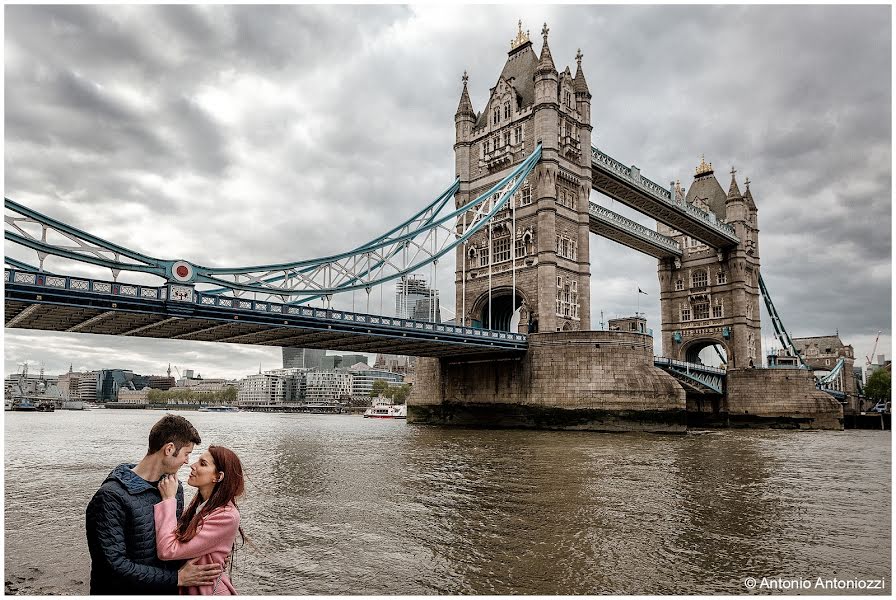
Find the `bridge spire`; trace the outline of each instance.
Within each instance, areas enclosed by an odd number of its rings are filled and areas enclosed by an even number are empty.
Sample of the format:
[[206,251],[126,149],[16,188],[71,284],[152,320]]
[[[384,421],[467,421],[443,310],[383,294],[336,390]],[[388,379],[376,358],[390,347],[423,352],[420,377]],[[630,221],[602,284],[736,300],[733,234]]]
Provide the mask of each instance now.
[[750,180],[748,177],[745,181],[745,186],[744,199],[746,203],[748,208],[752,211],[758,210],[751,193],[750,188]]
[[705,175],[710,175],[714,172],[712,167],[712,163],[707,164],[705,161],[705,157],[704,154],[701,154],[701,162],[696,169],[695,173],[695,177],[699,177]]
[[742,195],[737,184],[735,177],[736,169],[732,166],[730,173],[731,173],[731,182],[730,184],[727,199],[742,198]]
[[577,69],[574,79],[574,89],[577,96],[586,96],[589,100],[591,96],[581,64],[583,56],[580,48],[579,48],[576,55]]
[[554,63],[548,43],[548,37],[549,29],[546,23],[545,23],[542,30],[543,44],[541,55],[536,71],[536,73],[556,73],[556,69]]
[[518,32],[515,39],[511,40],[511,52],[516,49],[530,41],[529,38],[529,33],[528,29],[524,34],[522,28],[522,23],[521,18],[518,22]]
[[463,87],[461,96],[455,117],[464,116],[471,116],[475,117],[475,112],[472,105],[468,91],[467,83],[468,81],[468,75],[465,70],[462,77]]

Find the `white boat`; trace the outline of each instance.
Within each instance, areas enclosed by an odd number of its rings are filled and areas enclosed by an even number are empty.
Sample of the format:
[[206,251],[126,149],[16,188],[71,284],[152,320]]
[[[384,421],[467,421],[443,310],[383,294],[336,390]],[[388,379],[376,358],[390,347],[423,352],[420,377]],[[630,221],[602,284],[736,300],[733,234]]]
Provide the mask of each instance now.
[[364,418],[397,419],[407,419],[407,408],[406,404],[398,405],[386,402],[376,402],[364,412]]
[[198,411],[203,412],[223,413],[227,413],[240,412],[239,408],[235,406],[206,406],[198,408]]

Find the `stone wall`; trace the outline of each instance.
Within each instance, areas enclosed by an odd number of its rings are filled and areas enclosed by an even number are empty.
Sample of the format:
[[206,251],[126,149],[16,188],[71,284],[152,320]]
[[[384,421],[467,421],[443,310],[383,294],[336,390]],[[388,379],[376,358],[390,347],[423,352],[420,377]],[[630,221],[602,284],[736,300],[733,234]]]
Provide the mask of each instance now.
[[727,393],[723,408],[730,426],[764,426],[806,429],[843,429],[843,410],[839,402],[829,395],[815,388],[815,379],[811,372],[798,369],[749,369],[729,369],[727,373]]
[[685,392],[671,376],[653,366],[652,337],[645,335],[625,332],[581,331],[540,333],[529,335],[529,351],[521,357],[485,360],[441,359],[419,359],[417,370],[418,381],[408,402],[408,422],[473,426],[522,427],[608,431],[650,431],[683,432],[685,428]]

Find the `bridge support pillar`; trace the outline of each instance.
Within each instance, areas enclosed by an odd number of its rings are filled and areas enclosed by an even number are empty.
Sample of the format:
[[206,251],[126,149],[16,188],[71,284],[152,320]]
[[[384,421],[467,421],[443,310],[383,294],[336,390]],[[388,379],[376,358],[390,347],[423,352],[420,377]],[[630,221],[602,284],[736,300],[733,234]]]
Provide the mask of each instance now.
[[810,371],[798,369],[760,369],[740,368],[727,370],[726,396],[722,410],[727,412],[728,425],[732,427],[747,427],[751,426],[802,429],[843,429],[843,409],[840,403],[830,395],[817,389],[814,376]]
[[415,385],[408,403],[408,422],[445,425],[612,431],[684,432],[686,428],[685,392],[672,376],[653,366],[653,338],[644,334],[604,331],[576,331],[530,334],[529,351],[520,357],[486,359],[418,358]]

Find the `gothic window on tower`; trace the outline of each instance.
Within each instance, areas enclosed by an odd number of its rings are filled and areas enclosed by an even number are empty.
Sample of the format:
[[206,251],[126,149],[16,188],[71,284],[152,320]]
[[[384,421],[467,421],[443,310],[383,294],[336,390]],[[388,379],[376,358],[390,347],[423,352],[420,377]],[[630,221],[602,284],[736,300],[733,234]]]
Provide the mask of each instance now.
[[522,143],[522,137],[523,133],[522,130],[522,126],[518,126],[514,128],[515,136],[515,144],[519,144]]
[[726,273],[727,272],[719,270],[717,274],[717,284],[721,285],[726,283],[727,281]]
[[531,204],[532,199],[531,198],[531,189],[528,183],[524,183],[522,190],[521,206],[525,206]]
[[572,96],[570,92],[566,90],[564,97],[566,106],[571,107],[572,107]]
[[487,249],[484,249],[480,251],[479,258],[479,265],[480,267],[487,266],[488,264],[488,260],[489,258]]
[[578,309],[578,304],[577,281],[563,283],[562,278],[558,276],[558,286],[556,304],[556,315],[564,317],[578,318],[579,314]]
[[510,118],[510,103],[505,101],[504,106],[504,118],[506,119]]
[[576,260],[577,254],[576,241],[564,235],[558,235],[556,238],[556,251],[559,256],[571,260]]
[[693,272],[692,277],[692,288],[705,288],[707,285],[707,274],[705,270],[700,269]]
[[676,280],[675,285],[675,290],[678,291],[682,291],[684,288],[684,284],[683,280],[679,278],[679,279]]
[[710,314],[710,308],[709,303],[699,303],[694,305],[694,319],[697,320],[704,319],[708,319]]
[[499,148],[499,136],[496,134],[493,138],[493,145],[496,152]]
[[493,240],[493,254],[494,262],[497,263],[510,260],[510,236],[504,236]]
[[499,122],[500,118],[500,108],[496,107],[493,111],[493,124],[497,124]]
[[713,306],[713,318],[722,318],[723,316],[723,307],[721,304],[717,304]]
[[526,247],[525,242],[522,238],[518,238],[515,242],[515,257],[517,258],[526,257]]

